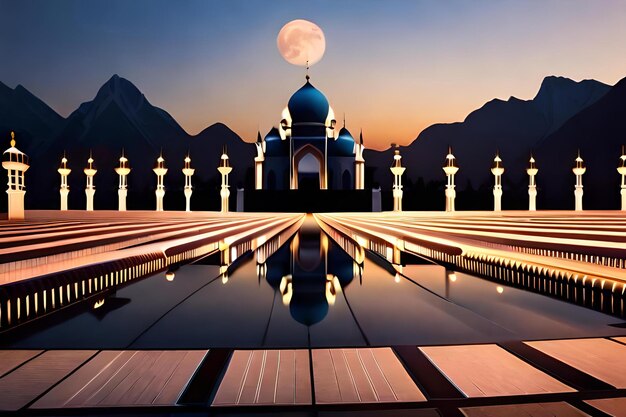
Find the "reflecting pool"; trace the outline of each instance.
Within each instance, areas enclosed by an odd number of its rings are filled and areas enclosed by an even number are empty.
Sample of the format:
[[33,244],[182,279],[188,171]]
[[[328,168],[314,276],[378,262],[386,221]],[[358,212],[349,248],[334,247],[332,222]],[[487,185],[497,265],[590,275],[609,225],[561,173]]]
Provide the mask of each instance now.
[[623,334],[622,319],[547,296],[446,269],[442,266],[427,262],[406,266],[399,272],[377,255],[367,252],[363,262],[358,263],[321,230],[309,216],[300,230],[262,264],[257,263],[257,254],[249,253],[227,269],[199,262],[148,277],[108,293],[96,301],[82,302],[0,334],[0,344],[5,347],[34,348],[252,348],[415,345],[486,342],[551,338],[602,336]]

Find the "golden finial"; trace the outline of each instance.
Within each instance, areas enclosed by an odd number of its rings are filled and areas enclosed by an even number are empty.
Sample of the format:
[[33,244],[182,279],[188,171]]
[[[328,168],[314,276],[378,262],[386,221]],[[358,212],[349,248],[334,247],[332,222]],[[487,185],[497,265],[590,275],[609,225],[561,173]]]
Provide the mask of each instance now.
[[16,143],[15,138],[15,134],[12,130],[11,133],[11,141],[10,143],[11,147],[15,147]]

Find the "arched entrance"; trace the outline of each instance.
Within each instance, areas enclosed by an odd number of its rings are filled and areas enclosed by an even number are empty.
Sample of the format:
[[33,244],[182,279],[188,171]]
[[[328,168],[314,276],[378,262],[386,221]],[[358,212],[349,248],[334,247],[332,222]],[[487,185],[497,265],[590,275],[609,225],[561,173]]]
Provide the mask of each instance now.
[[326,181],[324,159],[322,152],[310,144],[307,144],[295,152],[293,160],[294,169],[293,180],[293,189],[326,189]]
[[352,176],[348,170],[344,170],[342,177],[342,189],[344,190],[348,190],[354,188],[352,180]]

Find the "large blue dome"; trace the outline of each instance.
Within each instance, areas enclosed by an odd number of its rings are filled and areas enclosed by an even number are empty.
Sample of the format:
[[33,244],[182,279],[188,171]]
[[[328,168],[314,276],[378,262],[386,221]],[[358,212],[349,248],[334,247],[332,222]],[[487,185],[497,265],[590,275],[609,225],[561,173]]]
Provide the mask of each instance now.
[[288,103],[288,108],[292,119],[292,123],[325,123],[329,112],[329,103],[324,94],[311,85],[307,79],[307,83],[292,95]]

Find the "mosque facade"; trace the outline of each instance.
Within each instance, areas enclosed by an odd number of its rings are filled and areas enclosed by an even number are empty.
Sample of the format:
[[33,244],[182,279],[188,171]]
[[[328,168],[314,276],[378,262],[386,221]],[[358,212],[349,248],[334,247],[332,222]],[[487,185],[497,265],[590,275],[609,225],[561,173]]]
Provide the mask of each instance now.
[[313,86],[307,75],[305,84],[291,96],[285,109],[278,127],[273,127],[264,138],[259,134],[256,142],[257,154],[255,158],[255,188],[259,190],[269,190],[326,189],[345,190],[364,189],[365,162],[363,156],[364,145],[361,132],[358,144],[345,125],[345,119],[341,129],[337,129],[335,115],[333,110],[324,94]]

